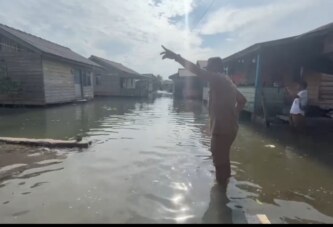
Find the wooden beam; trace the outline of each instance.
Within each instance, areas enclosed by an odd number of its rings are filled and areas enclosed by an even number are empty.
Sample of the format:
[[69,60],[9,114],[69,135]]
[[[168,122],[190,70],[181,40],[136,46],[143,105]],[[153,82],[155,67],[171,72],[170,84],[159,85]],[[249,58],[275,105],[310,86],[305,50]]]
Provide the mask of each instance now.
[[261,103],[263,111],[265,123],[266,127],[269,127],[270,126],[269,117],[268,110],[266,104],[266,100],[265,95],[263,89],[261,91]]
[[26,145],[31,146],[53,147],[60,148],[88,148],[91,144],[91,142],[87,142],[71,140],[67,141],[63,140],[43,139],[36,139],[18,138],[0,137],[0,142],[8,144]]

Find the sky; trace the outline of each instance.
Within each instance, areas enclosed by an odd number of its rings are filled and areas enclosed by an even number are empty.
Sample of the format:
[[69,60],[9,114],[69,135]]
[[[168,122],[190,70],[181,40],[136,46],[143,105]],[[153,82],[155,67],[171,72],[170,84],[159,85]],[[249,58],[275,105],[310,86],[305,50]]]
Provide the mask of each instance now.
[[0,0],[0,23],[22,30],[67,47],[86,57],[94,55],[121,63],[140,73],[151,73],[162,76],[166,79],[172,74],[176,73],[181,66],[172,61],[161,61],[160,54],[162,44],[180,54],[191,61],[206,60],[210,57],[226,57],[256,43],[300,34],[329,23],[333,22],[333,0],[182,0]]

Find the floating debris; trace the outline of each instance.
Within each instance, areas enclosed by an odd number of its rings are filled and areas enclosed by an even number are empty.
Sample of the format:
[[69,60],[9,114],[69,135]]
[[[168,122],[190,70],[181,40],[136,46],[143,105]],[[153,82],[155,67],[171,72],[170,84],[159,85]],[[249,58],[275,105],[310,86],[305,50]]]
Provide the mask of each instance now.
[[265,145],[266,148],[272,148],[273,149],[277,147],[274,145]]

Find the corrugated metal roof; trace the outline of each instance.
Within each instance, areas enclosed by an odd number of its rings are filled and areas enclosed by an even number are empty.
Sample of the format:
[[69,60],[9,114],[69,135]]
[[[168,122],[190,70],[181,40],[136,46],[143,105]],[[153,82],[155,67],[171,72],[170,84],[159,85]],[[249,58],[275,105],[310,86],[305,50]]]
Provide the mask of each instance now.
[[305,33],[297,37],[296,38],[296,39],[305,38],[311,36],[325,35],[329,33],[329,32],[333,32],[333,22],[331,23],[330,23],[326,25],[322,26],[311,31]]
[[136,76],[143,77],[142,75],[138,73],[133,70],[126,67],[119,63],[115,62],[102,58],[92,55],[89,59],[94,62],[106,68],[114,68],[120,71]]
[[260,48],[271,47],[277,46],[290,43],[299,41],[306,38],[316,36],[322,36],[327,34],[331,32],[333,32],[333,23],[328,23],[330,24],[325,25],[306,33],[304,33],[300,35],[286,38],[282,39],[265,42],[255,44],[249,47],[230,56],[223,59],[224,62],[229,62],[227,61],[233,60],[248,54],[251,53],[258,51]]
[[74,52],[70,49],[66,47],[57,44],[46,40],[28,33],[18,30],[2,24],[0,24],[0,30],[4,31],[5,33],[9,33],[9,34],[26,43],[44,53],[48,54],[76,62],[94,66],[98,66],[95,63],[84,57]]
[[259,43],[253,45],[245,49],[230,56],[223,59],[224,63],[225,62],[236,59],[240,57],[242,57],[250,53],[256,52],[257,51],[262,48],[267,47],[271,47],[285,44],[293,42],[295,39],[295,37],[290,37],[288,38],[287,38],[276,40]]

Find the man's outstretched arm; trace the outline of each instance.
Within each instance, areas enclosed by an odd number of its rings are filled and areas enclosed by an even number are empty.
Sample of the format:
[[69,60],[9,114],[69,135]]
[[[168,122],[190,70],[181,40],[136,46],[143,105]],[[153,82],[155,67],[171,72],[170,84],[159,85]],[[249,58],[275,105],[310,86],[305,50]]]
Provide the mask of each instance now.
[[207,80],[211,80],[212,78],[216,76],[215,74],[202,69],[195,64],[183,58],[179,55],[162,46],[162,47],[164,50],[165,51],[160,54],[163,56],[162,59],[169,59],[174,60],[180,64],[186,69],[203,79]]

